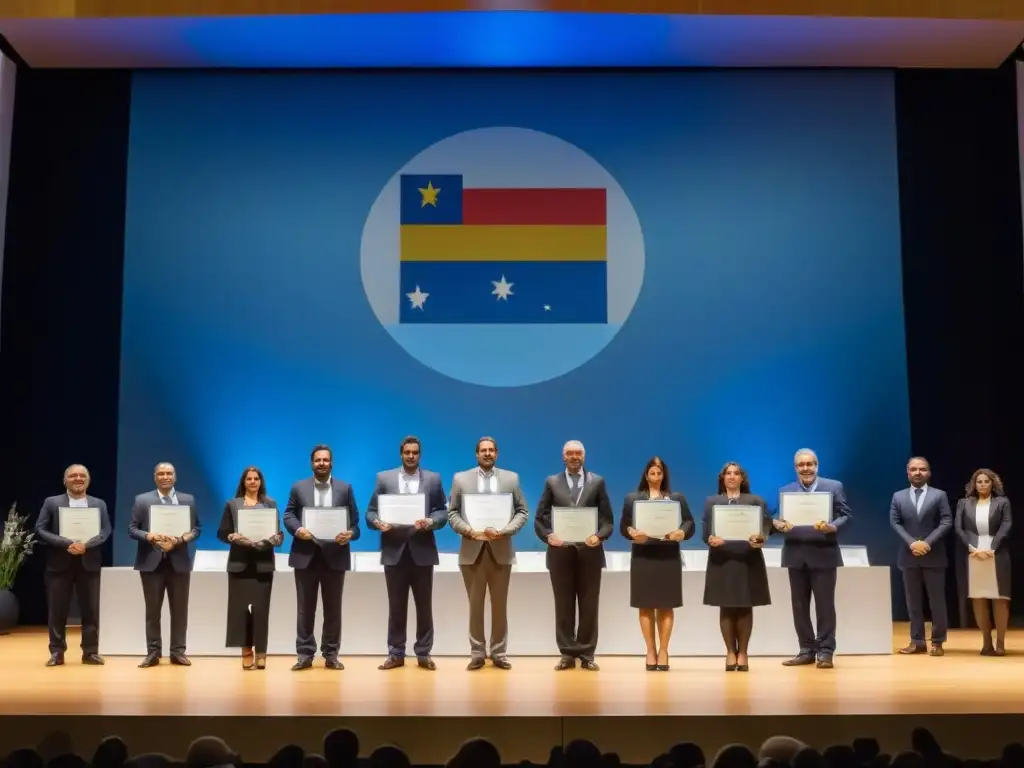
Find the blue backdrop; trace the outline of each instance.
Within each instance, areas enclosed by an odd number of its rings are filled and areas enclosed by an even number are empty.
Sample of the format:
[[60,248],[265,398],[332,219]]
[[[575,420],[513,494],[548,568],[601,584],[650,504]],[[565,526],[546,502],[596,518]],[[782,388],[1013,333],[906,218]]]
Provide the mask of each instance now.
[[[282,508],[291,483],[309,474],[309,449],[320,441],[334,446],[336,475],[351,482],[363,512],[377,471],[398,465],[399,439],[411,432],[424,440],[423,464],[445,477],[474,464],[474,441],[486,433],[499,440],[499,465],[519,472],[532,508],[546,476],[561,469],[560,446],[570,437],[586,442],[588,467],[605,475],[616,504],[635,487],[647,458],[661,454],[695,512],[712,491],[722,462],[737,459],[749,469],[754,490],[770,499],[793,477],[792,453],[804,445],[818,450],[822,474],[845,482],[856,519],[844,532],[846,542],[869,544],[874,561],[888,562],[896,549],[886,519],[890,494],[904,485],[909,432],[904,341],[893,81],[890,73],[799,72],[638,74],[492,74],[137,74],[133,90],[126,237],[118,491],[124,521],[134,494],[150,490],[156,461],[175,463],[181,490],[196,493],[205,527],[200,548],[222,548],[214,534],[222,507],[246,464],[259,464]],[[449,325],[398,322],[398,312],[429,311],[431,298],[412,310],[399,274],[399,179],[402,174],[462,175],[463,187],[599,187],[607,190],[607,324]],[[537,287],[508,275],[512,300],[547,301]],[[118,525],[114,564],[131,562],[126,525]],[[541,549],[530,524],[515,542],[520,549]],[[439,535],[442,548],[454,552],[458,540],[447,527]],[[354,547],[378,549],[377,534],[368,531]],[[479,272],[489,300],[500,278]],[[446,285],[420,288],[440,298]]]

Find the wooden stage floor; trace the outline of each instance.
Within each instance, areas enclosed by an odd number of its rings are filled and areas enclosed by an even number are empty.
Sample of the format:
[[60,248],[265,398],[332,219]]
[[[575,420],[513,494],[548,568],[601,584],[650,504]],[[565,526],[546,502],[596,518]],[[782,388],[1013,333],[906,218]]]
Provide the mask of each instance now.
[[[115,733],[129,739],[132,750],[181,753],[190,738],[211,733],[245,744],[244,758],[263,759],[288,740],[319,752],[319,740],[331,727],[353,727],[369,749],[381,743],[398,743],[417,760],[441,764],[465,738],[481,734],[496,740],[506,760],[545,760],[550,746],[580,737],[594,739],[605,751],[618,751],[625,760],[645,761],[673,743],[692,739],[711,751],[735,740],[753,744],[782,731],[822,747],[864,734],[880,737],[888,750],[906,748],[909,731],[918,724],[937,728],[949,749],[975,749],[979,742],[991,744],[991,754],[1024,731],[1024,651],[1024,631],[1010,634],[1007,657],[980,657],[977,632],[954,631],[944,658],[888,656],[836,657],[836,669],[783,668],[778,658],[752,658],[749,673],[725,673],[721,658],[673,658],[669,673],[646,673],[641,657],[599,657],[601,672],[553,671],[554,658],[513,658],[513,670],[465,671],[466,658],[438,658],[434,674],[411,666],[387,672],[376,670],[383,657],[343,657],[347,670],[290,672],[292,657],[270,657],[266,671],[243,671],[235,658],[194,658],[192,667],[136,668],[140,658],[111,657],[103,667],[81,666],[73,633],[66,667],[46,668],[46,632],[34,628],[0,638],[0,750],[24,746],[56,727],[73,734],[78,751],[91,752],[98,738]],[[906,644],[906,625],[894,626],[893,649]],[[153,728],[139,730],[137,717],[153,718]],[[639,730],[635,717],[646,717]],[[989,738],[979,740],[979,727]]]

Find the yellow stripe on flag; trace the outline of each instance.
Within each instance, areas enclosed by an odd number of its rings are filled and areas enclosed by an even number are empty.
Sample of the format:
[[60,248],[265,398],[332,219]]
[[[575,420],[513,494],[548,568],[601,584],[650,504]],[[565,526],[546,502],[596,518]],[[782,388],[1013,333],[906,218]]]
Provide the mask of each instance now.
[[400,240],[401,261],[455,262],[460,261],[528,262],[541,261],[607,261],[606,226],[484,225],[403,225],[401,229]]

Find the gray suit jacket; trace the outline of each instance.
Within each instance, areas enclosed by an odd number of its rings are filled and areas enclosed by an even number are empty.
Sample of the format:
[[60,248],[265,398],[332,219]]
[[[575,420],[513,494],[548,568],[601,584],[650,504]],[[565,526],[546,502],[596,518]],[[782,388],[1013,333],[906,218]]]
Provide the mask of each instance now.
[[[463,537],[459,553],[459,565],[469,565],[475,563],[481,552],[485,542],[470,538],[473,531],[462,514],[464,495],[478,493],[478,467],[455,474],[453,481],[448,513],[449,524],[456,533]],[[509,565],[515,563],[515,550],[510,537],[522,529],[528,518],[528,507],[524,496],[520,488],[518,474],[495,467],[494,471],[497,477],[499,493],[511,493],[513,500],[513,515],[507,527],[500,531],[502,538],[488,542],[496,562],[503,565]]]

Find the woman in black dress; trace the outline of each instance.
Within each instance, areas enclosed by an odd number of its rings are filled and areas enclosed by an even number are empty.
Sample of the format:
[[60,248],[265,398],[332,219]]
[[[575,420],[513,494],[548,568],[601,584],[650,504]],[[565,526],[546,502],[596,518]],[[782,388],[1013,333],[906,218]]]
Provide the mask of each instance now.
[[[753,620],[753,607],[770,605],[770,594],[764,557],[761,548],[774,526],[764,498],[751,494],[748,474],[738,463],[730,462],[723,467],[718,476],[718,495],[710,497],[705,501],[702,522],[702,538],[710,547],[705,580],[704,605],[720,607],[720,628],[727,652],[725,671],[749,671],[748,649]],[[714,506],[735,505],[761,507],[761,532],[746,541],[726,541],[713,535],[713,512]]]
[[[659,457],[654,457],[647,464],[636,492],[628,494],[624,502],[620,523],[620,533],[633,542],[631,549],[630,584],[630,605],[639,609],[639,620],[646,647],[646,671],[668,671],[670,667],[668,647],[674,623],[674,608],[682,606],[682,562],[679,543],[692,536],[696,525],[684,496],[671,491],[668,468]],[[633,505],[636,500],[667,499],[679,502],[681,513],[681,526],[663,539],[653,539],[633,527]]]
[[239,511],[244,509],[265,508],[277,509],[277,503],[267,496],[263,473],[257,467],[248,467],[241,475],[234,498],[226,502],[217,535],[220,540],[230,544],[227,567],[228,574],[227,647],[242,648],[242,669],[265,669],[269,631],[269,613],[275,565],[274,548],[282,544],[283,536],[279,521],[276,535],[268,539],[253,542],[236,532]]

